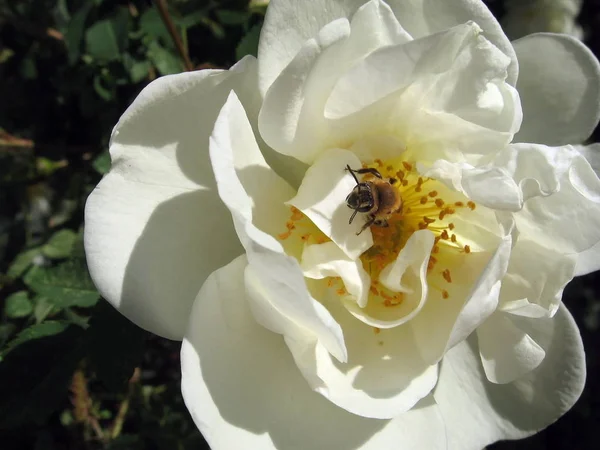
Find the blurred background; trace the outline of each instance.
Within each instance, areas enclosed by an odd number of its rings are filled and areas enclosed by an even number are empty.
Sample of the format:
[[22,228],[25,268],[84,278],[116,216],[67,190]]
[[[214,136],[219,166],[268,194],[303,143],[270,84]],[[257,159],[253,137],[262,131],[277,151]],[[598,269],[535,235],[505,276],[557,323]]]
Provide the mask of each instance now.
[[[179,344],[153,336],[132,325],[100,298],[87,274],[82,244],[83,210],[86,197],[111,166],[107,148],[111,128],[141,89],[157,77],[189,70],[229,67],[246,54],[255,54],[267,0],[0,0],[0,449],[78,449],[198,449],[207,448],[183,404],[180,392]],[[600,275],[593,274],[574,280],[565,290],[564,300],[580,326],[587,355],[588,381],[580,401],[560,421],[539,434],[523,441],[496,443],[492,449],[598,449],[597,428],[600,423]],[[600,54],[600,0],[491,0],[486,2],[513,39],[534,31],[564,32],[583,39],[596,55]],[[599,141],[598,130],[589,142]]]

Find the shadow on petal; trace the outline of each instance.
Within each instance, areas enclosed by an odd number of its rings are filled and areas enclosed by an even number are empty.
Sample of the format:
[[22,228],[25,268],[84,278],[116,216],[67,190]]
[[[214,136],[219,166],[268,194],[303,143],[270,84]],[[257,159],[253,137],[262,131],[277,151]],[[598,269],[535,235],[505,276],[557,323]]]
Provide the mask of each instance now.
[[212,271],[226,264],[243,250],[235,233],[230,215],[216,193],[211,190],[198,190],[176,196],[160,204],[154,209],[133,248],[126,267],[123,282],[120,309],[126,316],[134,319],[137,324],[156,333],[164,329],[162,335],[175,339],[181,339],[185,331],[193,302],[204,281]]
[[312,390],[301,374],[281,336],[269,331],[257,323],[251,313],[244,292],[242,265],[233,271],[235,262],[212,275],[203,287],[194,306],[182,354],[184,398],[196,422],[209,442],[217,448],[229,448],[226,443],[233,440],[239,446],[242,429],[256,436],[251,442],[261,442],[261,448],[271,448],[261,435],[267,434],[276,449],[336,448],[359,449],[387,426],[391,421],[369,419],[348,413]]
[[[536,319],[514,318],[515,322],[546,351],[546,357],[539,367],[527,375],[512,383],[504,385],[485,383],[486,391],[491,403],[498,414],[508,420],[521,430],[538,431],[552,423],[568,410],[579,396],[583,388],[585,377],[585,362],[581,337],[570,313],[562,306],[553,319]],[[485,378],[482,366],[480,377]],[[476,345],[474,338],[471,345]]]

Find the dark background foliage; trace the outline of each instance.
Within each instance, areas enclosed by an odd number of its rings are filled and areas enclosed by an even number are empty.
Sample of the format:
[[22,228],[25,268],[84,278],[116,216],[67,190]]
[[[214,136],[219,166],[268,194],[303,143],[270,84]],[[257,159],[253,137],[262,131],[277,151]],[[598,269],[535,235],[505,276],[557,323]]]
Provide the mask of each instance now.
[[[82,244],[83,208],[86,197],[111,165],[107,150],[110,132],[120,115],[147,83],[160,76],[192,69],[227,68],[246,53],[255,54],[265,9],[261,1],[231,0],[139,0],[0,0],[0,449],[200,449],[206,446],[183,404],[179,388],[179,344],[153,336],[135,327],[99,297],[87,273]],[[588,381],[581,400],[560,421],[538,435],[522,441],[494,444],[493,449],[596,448],[600,393],[599,277],[594,274],[574,280],[565,291],[565,301],[580,326],[587,353]],[[586,0],[580,19],[589,47],[600,54],[600,0]],[[499,18],[504,14],[502,1],[489,0],[488,5]],[[167,15],[182,42],[178,48],[164,20]],[[168,14],[160,14],[163,4]]]

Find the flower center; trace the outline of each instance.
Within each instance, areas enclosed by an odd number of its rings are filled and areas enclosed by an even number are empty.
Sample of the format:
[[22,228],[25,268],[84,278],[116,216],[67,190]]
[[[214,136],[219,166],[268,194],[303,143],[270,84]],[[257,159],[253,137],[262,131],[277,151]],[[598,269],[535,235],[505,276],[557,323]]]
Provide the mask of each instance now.
[[[449,252],[468,254],[472,251],[470,246],[464,243],[459,230],[451,219],[460,209],[473,210],[477,207],[474,202],[444,198],[448,190],[442,183],[434,179],[422,177],[415,169],[415,164],[405,160],[396,160],[384,161],[377,159],[371,164],[363,164],[363,168],[375,168],[385,180],[393,182],[391,186],[402,199],[402,204],[399,210],[386,217],[387,226],[371,225],[370,229],[373,237],[373,246],[360,256],[364,268],[369,274],[372,280],[369,301],[381,301],[387,307],[399,306],[404,298],[402,293],[390,291],[379,282],[380,274],[385,267],[394,262],[412,234],[418,230],[428,229],[435,234],[434,244],[428,263],[428,282],[429,286],[440,291],[443,298],[449,298],[452,275],[447,259]],[[367,181],[376,176],[367,173],[362,180]]]
[[[385,268],[394,263],[412,235],[419,230],[430,230],[434,235],[434,244],[428,257],[427,274],[427,286],[438,291],[443,299],[451,297],[453,278],[451,269],[456,263],[456,256],[471,254],[470,242],[461,233],[461,221],[452,221],[461,213],[476,210],[476,204],[436,180],[422,176],[417,172],[414,161],[399,158],[384,161],[378,159],[362,164],[362,168],[351,168],[360,184],[366,183],[373,191],[372,195],[380,200],[367,212],[358,212],[354,220],[363,221],[370,230],[374,244],[360,256],[360,262],[370,279],[368,305],[379,304],[386,308],[393,308],[402,305],[406,293],[391,290],[379,280]],[[286,230],[277,235],[286,252],[302,262],[303,250],[308,246],[328,243],[332,241],[306,216],[298,209],[292,206],[290,216],[286,223]],[[341,297],[350,295],[341,276],[328,276],[326,282],[328,287]],[[347,199],[348,207],[357,208],[362,205]],[[397,205],[395,209],[385,208],[385,202]]]

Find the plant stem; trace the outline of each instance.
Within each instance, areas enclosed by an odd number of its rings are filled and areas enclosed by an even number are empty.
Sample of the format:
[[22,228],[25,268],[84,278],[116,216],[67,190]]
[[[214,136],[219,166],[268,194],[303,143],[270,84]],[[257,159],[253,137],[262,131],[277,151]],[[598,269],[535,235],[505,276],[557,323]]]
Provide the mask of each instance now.
[[194,68],[187,51],[169,13],[166,0],[155,0],[156,4],[162,19],[166,27],[169,32],[174,43],[184,64],[186,71],[192,71]]

